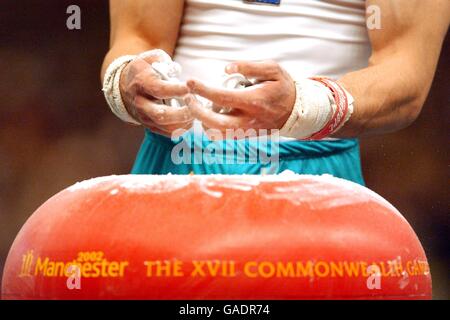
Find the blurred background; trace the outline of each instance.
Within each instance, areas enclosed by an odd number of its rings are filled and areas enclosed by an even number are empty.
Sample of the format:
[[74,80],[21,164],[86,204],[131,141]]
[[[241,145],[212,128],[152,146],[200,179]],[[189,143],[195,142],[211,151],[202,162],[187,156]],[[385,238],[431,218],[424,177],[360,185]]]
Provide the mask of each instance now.
[[[28,217],[45,201],[54,194],[78,181],[93,177],[129,172],[143,135],[143,130],[122,124],[109,110],[101,93],[99,76],[101,63],[108,48],[109,31],[108,0],[40,0],[2,0],[0,4],[0,258],[0,275],[12,241]],[[425,248],[431,267],[433,279],[433,294],[435,299],[450,299],[450,271],[449,155],[450,95],[450,42],[447,36],[431,93],[418,120],[410,127],[397,133],[362,140],[362,159],[367,186],[381,195],[399,209],[413,227]],[[66,9],[71,3],[81,7],[82,30],[69,31],[66,27]]]

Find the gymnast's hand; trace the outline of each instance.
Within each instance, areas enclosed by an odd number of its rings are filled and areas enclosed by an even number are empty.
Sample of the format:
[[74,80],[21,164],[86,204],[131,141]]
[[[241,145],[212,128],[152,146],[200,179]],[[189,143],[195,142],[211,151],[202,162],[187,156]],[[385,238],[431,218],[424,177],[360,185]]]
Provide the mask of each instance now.
[[156,133],[171,137],[173,132],[179,129],[190,129],[193,120],[188,106],[182,106],[178,108],[174,108],[163,104],[160,100],[177,97],[182,97],[188,93],[188,89],[185,83],[175,83],[167,81],[161,79],[160,75],[152,68],[151,64],[155,62],[164,62],[171,61],[170,57],[161,50],[153,50],[139,56],[128,64],[124,69],[121,75],[120,84],[120,90],[124,104],[130,115],[144,126]]
[[[245,88],[237,90],[211,87],[197,80],[190,80],[186,82],[190,92],[185,98],[185,103],[190,109],[194,117],[199,119],[208,133],[214,132],[214,139],[220,139],[220,135],[224,136],[227,129],[241,129],[245,131],[244,136],[261,135],[262,129],[268,130],[279,129],[285,124],[291,113],[295,102],[296,91],[293,79],[278,63],[272,61],[252,62],[239,61],[228,65],[225,70],[227,74],[239,73],[250,79],[256,79],[256,84]],[[231,109],[230,113],[217,113],[217,109],[205,107],[194,95],[201,96],[209,100],[216,106]],[[218,138],[216,133],[220,133]]]

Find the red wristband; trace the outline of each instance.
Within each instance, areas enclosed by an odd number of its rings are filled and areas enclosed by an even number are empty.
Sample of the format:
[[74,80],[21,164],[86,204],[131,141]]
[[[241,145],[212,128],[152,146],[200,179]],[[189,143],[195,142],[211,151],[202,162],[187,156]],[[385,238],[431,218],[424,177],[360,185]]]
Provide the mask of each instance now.
[[309,79],[319,82],[323,84],[332,92],[336,105],[336,109],[332,117],[322,129],[305,140],[320,140],[325,138],[331,135],[337,131],[341,126],[345,120],[349,109],[348,103],[348,99],[344,89],[336,82],[328,78],[322,77],[313,77]]

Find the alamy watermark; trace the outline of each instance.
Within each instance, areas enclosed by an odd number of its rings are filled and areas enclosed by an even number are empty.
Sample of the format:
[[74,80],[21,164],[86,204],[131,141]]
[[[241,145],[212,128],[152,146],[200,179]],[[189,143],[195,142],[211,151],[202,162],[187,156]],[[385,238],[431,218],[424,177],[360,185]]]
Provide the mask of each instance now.
[[195,125],[191,131],[183,129],[176,130],[172,135],[172,139],[175,143],[171,153],[171,159],[173,163],[177,165],[184,164],[205,164],[209,165],[218,164],[260,164],[272,171],[276,172],[279,164],[280,148],[280,139],[279,130],[257,129],[227,129],[223,132],[212,129],[203,130]]
[[69,290],[73,290],[75,289],[80,290],[81,288],[81,271],[79,266],[74,264],[69,266],[67,270],[68,276],[67,280],[66,281],[66,285]]
[[376,265],[375,266],[374,264],[367,267],[367,272],[369,275],[368,279],[367,277],[366,285],[369,290],[373,290],[375,289],[380,290],[381,288],[381,278],[382,276],[380,268]]
[[379,30],[382,28],[381,17],[381,8],[377,5],[369,5],[366,9],[366,26],[368,30]]
[[66,12],[69,15],[66,21],[66,25],[69,30],[81,30],[81,10],[79,6],[77,5],[71,5],[67,7]]

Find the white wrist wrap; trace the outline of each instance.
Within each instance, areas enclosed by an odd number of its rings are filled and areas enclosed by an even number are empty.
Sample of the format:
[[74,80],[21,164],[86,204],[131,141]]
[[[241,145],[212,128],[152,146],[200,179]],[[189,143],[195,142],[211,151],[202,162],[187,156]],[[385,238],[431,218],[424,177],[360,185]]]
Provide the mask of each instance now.
[[[353,110],[353,97],[341,87],[338,87],[345,96],[339,107],[336,103],[336,99],[329,87],[318,81],[310,79],[304,79],[295,82],[296,90],[296,100],[291,114],[287,121],[280,130],[280,136],[288,137],[303,140],[326,138],[321,136],[318,138],[315,135],[330,126],[330,131],[326,136],[330,135],[339,130],[350,117]],[[331,118],[337,118],[335,126],[330,125]],[[340,107],[342,103],[346,104],[345,111]],[[339,119],[342,115],[346,119]]]
[[119,86],[120,82],[120,78],[122,71],[128,63],[137,57],[133,55],[126,55],[118,58],[111,63],[107,69],[104,77],[103,88],[102,90],[104,93],[105,98],[112,112],[119,118],[123,121],[131,124],[140,125],[140,123],[130,116],[123,102],[121,95]]

